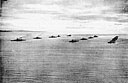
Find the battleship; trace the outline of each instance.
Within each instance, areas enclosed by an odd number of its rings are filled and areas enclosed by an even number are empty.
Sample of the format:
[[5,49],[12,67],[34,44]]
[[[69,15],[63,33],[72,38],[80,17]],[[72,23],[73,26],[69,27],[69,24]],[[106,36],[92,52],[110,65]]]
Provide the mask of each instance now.
[[99,37],[96,35],[94,35],[94,37]]
[[71,39],[73,40],[68,41],[71,43],[79,42],[79,40]]
[[70,34],[66,36],[71,36],[71,34]]
[[87,40],[87,38],[82,38],[79,40]]
[[10,41],[26,41],[26,39],[24,39],[21,37],[20,38],[16,38],[16,39]]
[[40,37],[34,37],[36,38],[32,38],[35,39],[43,39]]
[[55,36],[49,36],[49,38],[58,38]]
[[92,39],[94,37],[88,37],[88,39]]

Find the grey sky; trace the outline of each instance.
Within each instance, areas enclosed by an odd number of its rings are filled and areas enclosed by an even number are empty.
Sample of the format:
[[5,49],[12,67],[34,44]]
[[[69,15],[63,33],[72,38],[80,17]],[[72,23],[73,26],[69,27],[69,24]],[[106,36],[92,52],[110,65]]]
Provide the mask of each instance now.
[[[124,1],[126,0],[10,0],[10,1],[6,3],[3,7],[3,15],[1,23],[6,24],[12,29],[22,29],[35,30],[39,30],[54,31],[52,30],[59,31],[64,31],[64,29],[66,33],[66,30],[72,31],[76,30],[80,32],[83,28],[83,31],[92,33],[96,31],[97,33],[106,32],[111,33],[116,31],[116,32],[120,33],[124,32],[125,34],[124,28],[126,28],[127,24],[127,13],[122,12],[124,5],[127,5],[126,1],[124,4]],[[114,25],[117,24],[119,23],[123,24],[120,26]],[[105,29],[101,27],[105,25]],[[118,31],[117,29],[116,27],[118,27]],[[122,30],[121,32],[119,31]]]

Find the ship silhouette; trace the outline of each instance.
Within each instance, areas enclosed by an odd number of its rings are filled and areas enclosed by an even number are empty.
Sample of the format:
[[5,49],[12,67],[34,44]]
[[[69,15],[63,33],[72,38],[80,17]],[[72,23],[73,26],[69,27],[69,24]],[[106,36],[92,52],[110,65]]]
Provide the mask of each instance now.
[[71,43],[79,42],[79,40],[71,39],[73,40],[68,41]]
[[96,35],[94,35],[94,37],[99,37]]
[[36,38],[32,38],[35,39],[43,39],[40,37],[34,37]]
[[87,40],[87,38],[82,38],[79,40]]
[[118,36],[113,37],[115,38],[111,38],[113,39],[108,42],[109,43],[112,44],[110,43],[115,43],[117,41],[118,37]]
[[49,38],[57,38],[57,36],[49,36]]
[[16,38],[16,39],[10,41],[26,41],[26,39],[24,39],[21,37],[20,38]]
[[94,37],[88,37],[88,39],[92,39]]
[[71,34],[70,34],[66,36],[71,36]]

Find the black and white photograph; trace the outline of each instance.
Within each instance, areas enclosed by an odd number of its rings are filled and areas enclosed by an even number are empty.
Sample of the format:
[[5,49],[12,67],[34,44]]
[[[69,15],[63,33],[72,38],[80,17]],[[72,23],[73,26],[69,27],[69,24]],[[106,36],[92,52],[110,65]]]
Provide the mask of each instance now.
[[0,83],[128,83],[128,0],[0,0]]

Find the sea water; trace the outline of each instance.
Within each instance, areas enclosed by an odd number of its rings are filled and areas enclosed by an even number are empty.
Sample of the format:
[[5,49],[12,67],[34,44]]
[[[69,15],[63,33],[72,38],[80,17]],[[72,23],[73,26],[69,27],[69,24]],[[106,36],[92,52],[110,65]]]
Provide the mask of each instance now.
[[[90,36],[94,36],[95,34],[72,34],[72,36],[68,38],[67,34],[58,34],[62,37],[54,38],[50,38],[48,37],[54,34],[47,34],[43,32],[40,36],[43,38],[41,39],[33,39],[33,37],[37,36],[38,32],[2,32],[0,37],[1,41],[1,49],[0,53],[1,65],[1,76],[2,83],[128,83],[128,35],[126,34],[96,34],[98,37],[96,38],[91,39],[87,40],[81,40],[78,42],[72,43],[68,42],[72,39],[88,38]],[[116,43],[112,44],[108,44],[107,42],[111,40],[116,35],[120,36]],[[11,41],[9,40],[14,39],[22,36],[27,39],[25,40],[27,41]]]

